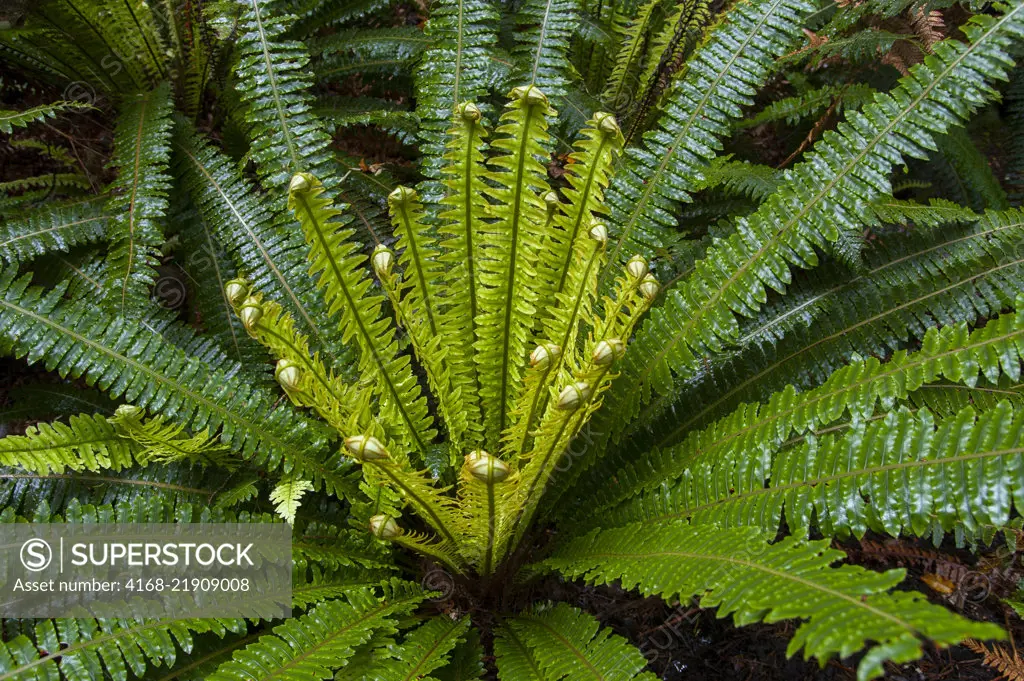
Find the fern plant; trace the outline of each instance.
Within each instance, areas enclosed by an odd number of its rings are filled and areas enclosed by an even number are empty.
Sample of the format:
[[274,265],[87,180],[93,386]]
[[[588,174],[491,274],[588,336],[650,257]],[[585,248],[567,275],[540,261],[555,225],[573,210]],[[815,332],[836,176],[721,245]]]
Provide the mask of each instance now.
[[[86,195],[25,199],[0,224],[0,350],[42,368],[49,378],[11,394],[9,408],[33,423],[0,441],[0,518],[5,522],[287,522],[293,526],[293,617],[287,620],[4,620],[0,680],[105,678],[252,679],[657,679],[639,648],[576,603],[530,596],[548,576],[712,608],[738,625],[796,619],[789,651],[820,660],[853,656],[859,680],[922,656],[924,645],[1004,638],[1001,627],[968,619],[901,587],[904,570],[875,572],[846,562],[831,540],[874,533],[985,545],[1014,523],[1024,502],[1024,295],[1024,214],[990,183],[975,205],[895,198],[894,172],[949,145],[1009,76],[1024,33],[1021,2],[978,13],[886,89],[807,88],[751,117],[752,126],[829,109],[843,121],[810,141],[792,168],[773,168],[719,153],[782,58],[798,60],[803,30],[821,12],[803,0],[745,0],[732,6],[703,39],[709,4],[614,6],[613,39],[586,59],[620,55],[627,67],[612,69],[611,91],[627,89],[630,70],[643,74],[627,132],[611,112],[588,114],[555,183],[549,165],[559,107],[575,104],[568,45],[592,42],[567,23],[571,2],[525,2],[518,9],[508,97],[495,98],[494,6],[467,1],[441,3],[425,35],[374,28],[362,53],[348,49],[362,34],[341,29],[381,3],[231,0],[179,22],[174,3],[99,0],[75,15],[72,0],[51,0],[1,40],[15,62],[47,79],[94,78],[116,97],[108,182]],[[391,123],[414,124],[423,161],[407,186],[385,173],[362,173],[358,190],[328,131],[360,120],[312,88],[318,69],[358,68],[350,58],[375,59],[380,41],[401,43],[403,64],[415,63],[416,107]],[[120,75],[89,72],[106,19],[136,23]],[[741,199],[740,214],[691,234],[681,227],[689,202],[709,195]],[[166,270],[176,262],[189,281],[186,307],[168,306]],[[11,130],[74,107],[60,103],[5,116]],[[75,46],[64,55],[38,47],[51,34]],[[223,57],[235,75],[207,73]],[[384,194],[384,208],[362,199]],[[69,30],[92,27],[79,42]]]

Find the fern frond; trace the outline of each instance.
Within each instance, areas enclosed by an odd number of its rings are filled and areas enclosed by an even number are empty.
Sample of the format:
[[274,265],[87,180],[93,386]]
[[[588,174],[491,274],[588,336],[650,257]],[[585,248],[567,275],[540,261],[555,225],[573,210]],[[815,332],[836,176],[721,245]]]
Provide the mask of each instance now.
[[637,76],[647,50],[650,37],[663,16],[666,0],[646,0],[635,11],[635,15],[631,17],[624,17],[620,14],[615,17],[618,21],[613,24],[619,48],[600,100],[614,112],[618,113],[626,110],[631,106],[633,96],[643,84]]
[[140,449],[135,458],[142,464],[159,463],[163,464],[187,460],[192,463],[204,465],[215,465],[229,470],[234,467],[227,457],[229,453],[227,447],[218,443],[205,429],[190,437],[182,435],[185,426],[173,424],[165,424],[163,416],[159,415],[151,419],[143,421],[143,410],[129,405],[121,405],[111,419],[121,435],[135,442]]
[[962,127],[956,127],[936,140],[937,151],[931,155],[932,162],[928,164],[931,182],[941,196],[977,210],[1001,210],[1009,206],[1005,192],[997,180],[989,161]]
[[[447,362],[452,351],[444,345],[444,339],[454,332],[441,326],[453,322],[452,315],[442,315],[444,271],[437,242],[424,222],[423,209],[414,190],[400,186],[387,197],[399,251],[398,262],[405,268],[401,275],[391,272],[391,252],[386,250],[375,250],[374,259],[378,276],[389,295],[400,322],[407,330],[415,352],[425,370],[429,384],[438,402],[438,411],[447,426],[453,449],[460,450],[469,424],[462,402],[462,393],[452,388]],[[473,429],[479,431],[479,424]]]
[[774,60],[795,44],[801,34],[802,18],[811,8],[800,0],[752,0],[735,5],[705,43],[688,61],[688,75],[674,84],[665,97],[664,109],[653,130],[645,135],[643,146],[629,149],[621,162],[607,194],[612,234],[616,241],[609,258],[611,264],[623,264],[626,258],[636,252],[651,257],[661,242],[657,229],[675,226],[672,210],[679,202],[688,200],[700,178],[700,168],[714,156],[719,139],[727,135],[731,124],[771,72]]
[[414,144],[419,125],[419,120],[415,113],[404,108],[394,101],[367,97],[331,97],[319,97],[314,112],[328,127],[336,131],[359,125],[375,126],[395,136],[400,142],[410,145]]
[[[782,291],[792,278],[791,267],[813,268],[819,262],[814,247],[828,247],[845,234],[859,239],[865,221],[870,219],[859,205],[889,192],[888,178],[881,172],[902,155],[922,155],[932,139],[995,94],[989,82],[1005,76],[1009,58],[1006,49],[1024,27],[1024,6],[1014,6],[997,18],[978,18],[965,28],[973,41],[968,45],[952,40],[945,41],[889,94],[879,96],[861,112],[852,112],[836,133],[819,142],[809,160],[794,168],[785,186],[764,203],[755,215],[738,221],[735,234],[710,249],[705,259],[696,264],[695,272],[648,318],[624,364],[624,380],[619,380],[608,398],[618,421],[633,417],[654,392],[665,393],[674,385],[673,374],[688,378],[698,369],[703,355],[720,353],[725,344],[737,341],[739,326],[735,315],[752,316],[766,300],[768,288]],[[857,196],[856,205],[843,202],[843,197]]]
[[652,489],[663,481],[680,477],[689,466],[702,462],[713,464],[741,456],[752,457],[754,452],[767,457],[792,435],[800,436],[813,429],[826,426],[849,412],[853,418],[870,418],[877,408],[887,409],[922,386],[940,379],[973,386],[981,376],[993,383],[1004,373],[1013,381],[1020,377],[1020,362],[1024,355],[1024,314],[1017,312],[1003,315],[971,333],[966,323],[931,329],[924,337],[921,350],[913,353],[899,351],[885,364],[873,358],[853,362],[838,370],[820,387],[799,394],[792,386],[774,395],[765,405],[745,404],[709,428],[691,433],[682,444],[643,461],[629,465],[617,475],[618,485],[601,485],[611,495],[606,498],[604,490],[592,490],[588,505],[591,510],[605,498],[614,503],[644,489]]
[[241,8],[238,29],[239,60],[236,70],[236,87],[244,104],[244,116],[251,145],[250,155],[256,163],[260,183],[274,196],[275,213],[282,205],[291,176],[300,172],[308,172],[318,177],[333,191],[338,182],[328,148],[331,140],[312,111],[314,98],[307,92],[310,82],[307,66],[309,59],[306,49],[301,43],[285,39],[284,35],[293,20],[291,16],[274,11],[273,0],[237,0]]
[[178,157],[179,171],[193,201],[216,238],[227,249],[239,271],[249,280],[253,288],[279,303],[294,316],[303,332],[309,335],[314,348],[324,353],[326,362],[336,370],[347,365],[351,354],[335,336],[335,324],[307,271],[307,247],[303,238],[293,227],[290,216],[281,219],[256,199],[256,190],[233,165],[229,159],[211,146],[185,122],[179,120],[174,142]]
[[484,218],[488,209],[483,148],[486,136],[479,108],[474,104],[460,103],[448,134],[449,140],[445,157],[444,178],[447,194],[441,202],[438,232],[442,237],[440,262],[444,264],[445,303],[447,307],[443,317],[444,345],[451,348],[447,359],[451,372],[452,388],[460,391],[470,438],[476,446],[483,446],[482,432],[484,407],[479,374],[475,356],[475,347],[480,337],[480,321],[482,286],[480,263],[483,254]]
[[314,69],[320,81],[339,81],[351,75],[392,77],[411,74],[412,68],[425,50],[430,47],[431,40],[416,26],[375,29],[362,28],[340,31],[310,44],[310,52],[316,58]]
[[221,665],[215,673],[208,677],[209,681],[253,681],[257,679],[285,678],[294,679],[310,677],[320,679],[330,678],[335,670],[342,669],[357,647],[375,636],[394,635],[398,630],[394,617],[408,614],[425,596],[420,589],[403,584],[391,597],[380,600],[371,589],[352,589],[345,598],[324,602],[302,616],[275,627],[273,635],[262,636],[260,640],[233,654],[231,661]]
[[121,470],[134,465],[133,450],[130,442],[120,437],[114,425],[101,415],[71,416],[67,425],[58,421],[51,424],[43,423],[28,427],[24,436],[8,436],[0,439],[0,464],[38,473],[62,473],[66,470],[79,471]]
[[[714,466],[698,463],[689,469],[679,485],[673,485],[615,512],[615,523],[644,519],[659,522],[688,517],[693,525],[715,524],[724,527],[753,524],[769,532],[777,530],[784,513],[789,531],[805,538],[812,525],[828,536],[863,536],[868,529],[898,537],[903,532],[919,536],[960,530],[973,538],[983,526],[1005,526],[1013,507],[1021,508],[1024,498],[1024,412],[1003,401],[980,414],[968,405],[955,415],[937,421],[926,408],[913,413],[904,407],[869,423],[856,419],[841,437],[824,436],[784,450],[751,467],[731,457]],[[757,468],[741,474],[739,468]]]
[[170,180],[167,170],[170,153],[171,111],[172,107],[170,87],[166,83],[144,95],[130,99],[123,111],[115,131],[112,164],[118,171],[118,179],[109,187],[112,194],[106,209],[113,217],[110,233],[111,246],[107,258],[109,279],[104,284],[106,291],[105,306],[123,315],[137,313],[149,300],[149,287],[156,278],[155,270],[158,248],[163,242],[163,231],[160,224],[168,212],[167,192]]
[[153,619],[133,620],[111,619],[79,619],[41,620],[35,625],[31,638],[23,634],[0,644],[0,679],[62,679],[72,681],[83,678],[109,678],[113,681],[124,681],[141,676],[150,665],[173,664],[180,652],[190,651],[196,634],[212,633],[221,638],[229,631],[239,633],[245,630],[245,620],[208,619]]
[[323,186],[310,174],[298,174],[292,181],[288,205],[299,221],[310,248],[310,275],[320,275],[316,285],[323,291],[331,313],[340,315],[343,340],[355,339],[360,352],[359,368],[380,396],[380,411],[384,421],[400,433],[403,444],[420,453],[421,459],[426,460],[427,446],[435,434],[426,401],[412,373],[408,358],[399,356],[393,327],[381,314],[382,297],[368,294],[371,282],[362,267],[363,257],[357,254],[355,245],[350,241],[351,231],[334,220],[338,212],[323,195]]
[[9,264],[18,265],[50,252],[67,252],[76,246],[97,242],[108,237],[113,216],[102,199],[91,199],[86,201],[45,206],[21,216],[12,216],[0,224],[0,260]]
[[739,130],[779,121],[783,121],[790,125],[795,125],[804,120],[817,118],[832,106],[837,113],[845,109],[857,109],[873,100],[875,89],[864,83],[851,83],[841,85],[828,84],[802,92],[796,95],[774,101],[754,116],[737,121],[733,126]]
[[883,674],[883,661],[908,662],[922,656],[922,637],[944,646],[969,638],[1004,638],[1004,632],[994,625],[969,621],[927,601],[920,595],[912,592],[886,593],[903,580],[903,570],[875,573],[853,565],[830,567],[845,554],[829,548],[829,540],[809,542],[788,538],[770,546],[758,528],[691,527],[677,523],[655,527],[636,523],[619,529],[593,532],[570,543],[541,565],[571,577],[584,577],[588,582],[605,583],[620,579],[623,589],[638,588],[644,595],[658,595],[665,599],[699,597],[701,607],[719,607],[718,616],[732,614],[737,625],[802,617],[786,652],[791,655],[801,650],[823,662],[833,655],[846,656],[860,649],[869,649],[857,668],[858,679],[863,681]]
[[7,110],[0,110],[0,132],[10,135],[15,127],[24,128],[34,122],[43,121],[49,118],[55,118],[59,115],[68,112],[89,110],[93,108],[89,103],[78,101],[58,101],[53,103],[37,106],[23,111]]
[[639,80],[640,86],[630,112],[630,125],[625,137],[627,142],[632,141],[643,126],[651,110],[657,103],[673,76],[682,66],[693,47],[700,39],[710,19],[710,4],[705,0],[687,0],[679,4],[674,14],[665,19],[664,25],[651,42]]
[[220,431],[221,441],[247,456],[256,453],[256,459],[272,470],[286,459],[309,475],[321,474],[314,454],[330,435],[320,426],[284,409],[272,407],[272,398],[179,349],[133,319],[107,315],[84,301],[62,301],[60,288],[45,294],[37,288],[28,288],[26,279],[15,280],[11,270],[0,277],[0,339],[16,356],[43,363],[63,376],[83,377],[88,385],[99,385],[113,397],[123,397],[145,408],[158,408],[162,414],[198,430]]
[[[984,215],[976,224],[961,228],[946,227],[939,238],[927,233],[896,240],[868,254],[867,270],[853,278],[844,268],[828,268],[809,280],[810,285],[794,282],[784,300],[769,307],[743,327],[740,339],[742,351],[712,363],[709,371],[700,377],[699,384],[666,397],[672,404],[684,400],[689,404],[687,415],[669,428],[660,428],[660,447],[693,427],[721,415],[741,401],[763,400],[790,383],[802,388],[817,386],[855,354],[885,357],[903,346],[908,338],[921,338],[937,320],[942,324],[971,322],[995,315],[1013,306],[1024,262],[1017,249],[1024,234],[1024,216],[1016,210]],[[961,211],[952,215],[959,222]]]
[[[445,144],[445,135],[457,106],[464,101],[483,101],[488,94],[489,74],[489,48],[497,43],[496,25],[499,17],[489,0],[438,0],[433,6],[425,30],[432,46],[424,53],[417,70],[415,90],[424,158],[423,172],[429,178],[439,181]],[[429,182],[420,189],[428,205],[437,203],[444,194],[444,187]]]
[[301,504],[302,497],[313,488],[312,484],[308,481],[295,478],[285,478],[280,481],[270,493],[270,500],[275,506],[275,512],[289,524],[294,524],[297,510]]
[[216,342],[228,358],[237,362],[252,375],[254,381],[267,380],[260,364],[266,359],[258,346],[248,338],[225,293],[225,284],[238,276],[236,267],[217,235],[222,230],[216,230],[186,198],[179,196],[177,201],[172,200],[172,206],[177,206],[180,212],[172,213],[172,221],[180,226],[178,234],[182,251],[190,255],[179,262],[187,277],[189,313],[191,317],[200,319],[205,336]]
[[429,620],[407,634],[401,644],[391,644],[381,649],[375,657],[372,671],[373,678],[383,681],[407,681],[418,678],[434,678],[431,673],[445,665],[454,647],[466,637],[471,618],[465,617],[455,621],[441,614]]
[[506,136],[495,139],[491,145],[502,153],[489,163],[495,169],[486,176],[494,185],[486,190],[495,204],[488,209],[497,222],[486,230],[481,248],[478,329],[476,348],[485,414],[486,440],[493,448],[509,424],[509,416],[524,368],[535,316],[543,312],[538,308],[542,275],[538,271],[538,260],[552,230],[542,196],[548,189],[545,169],[540,160],[546,157],[543,145],[548,138],[546,116],[550,110],[547,98],[536,87],[514,89],[497,133]]
[[[596,618],[564,603],[560,603],[551,607],[541,608],[505,621],[496,634],[499,675],[503,679],[591,679],[612,678],[624,681],[655,681],[657,677],[653,673],[643,671],[647,663],[642,654],[625,639],[600,626]],[[526,672],[525,676],[512,675],[513,670]]]
[[512,81],[519,85],[534,85],[550,97],[556,108],[560,108],[561,99],[565,94],[570,75],[567,54],[580,7],[578,0],[528,0],[520,5],[514,20],[519,29],[514,36],[515,44],[511,52],[515,62]]

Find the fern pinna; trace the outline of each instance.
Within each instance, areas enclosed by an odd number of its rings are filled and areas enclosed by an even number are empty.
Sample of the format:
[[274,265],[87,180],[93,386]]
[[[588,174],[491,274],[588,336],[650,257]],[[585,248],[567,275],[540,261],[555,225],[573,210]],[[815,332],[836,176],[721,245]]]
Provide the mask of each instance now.
[[[905,574],[850,565],[831,541],[873,533],[979,546],[1013,534],[1024,500],[1024,250],[1024,217],[962,127],[1011,80],[1007,107],[1016,112],[1024,7],[1020,2],[975,12],[954,37],[924,41],[926,55],[890,82],[824,84],[790,73],[794,93],[743,117],[778,69],[858,54],[882,29],[840,43],[850,26],[914,13],[907,3],[860,3],[836,12],[805,0],[744,0],[731,5],[704,35],[714,3],[532,1],[518,5],[503,43],[497,6],[472,0],[441,0],[425,28],[355,28],[384,4],[325,0],[232,0],[198,8],[191,3],[43,0],[18,27],[0,32],[2,58],[47,83],[87,82],[97,96],[93,106],[67,100],[0,114],[0,129],[29,149],[40,121],[116,111],[107,181],[95,185],[74,174],[40,194],[36,178],[6,186],[0,228],[0,349],[56,375],[12,389],[6,409],[24,427],[0,440],[0,517],[5,522],[287,522],[293,526],[293,617],[287,620],[4,620],[0,679],[189,679],[656,679],[642,650],[578,604],[530,598],[548,576],[711,608],[741,624],[796,619],[788,654],[851,658],[859,679],[873,678],[937,645],[1006,637],[999,625],[971,620],[900,587]],[[768,168],[723,145],[750,127],[841,115],[834,131],[810,133],[793,167]],[[417,173],[361,172],[330,136],[356,125],[378,125],[421,153]],[[921,185],[914,163],[928,163],[934,177],[971,178],[958,200],[915,201],[892,183],[895,170]],[[372,89],[348,98],[325,86],[356,73],[387,74],[415,95],[415,110]],[[164,292],[171,260],[181,264],[189,303],[175,309]],[[828,53],[801,43],[807,28],[837,37]],[[104,48],[118,53],[122,69],[103,69]]]

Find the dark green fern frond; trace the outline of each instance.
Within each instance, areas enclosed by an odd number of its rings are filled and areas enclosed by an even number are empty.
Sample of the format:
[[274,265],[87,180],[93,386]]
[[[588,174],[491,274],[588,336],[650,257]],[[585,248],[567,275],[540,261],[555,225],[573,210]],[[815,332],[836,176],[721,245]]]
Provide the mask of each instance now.
[[104,283],[106,307],[123,315],[136,312],[145,307],[149,297],[149,287],[156,278],[155,270],[157,250],[163,241],[162,221],[167,212],[167,192],[170,180],[167,170],[170,153],[171,110],[170,87],[165,83],[148,94],[128,99],[115,132],[115,147],[111,164],[118,170],[118,178],[109,189],[112,194],[106,210],[113,216],[109,237],[111,244],[107,258],[109,279]]
[[[939,420],[926,408],[914,413],[904,407],[871,421],[855,420],[841,436],[826,435],[782,450],[755,473],[740,472],[743,465],[734,457],[715,465],[695,464],[680,483],[645,496],[616,511],[613,522],[690,520],[693,525],[715,524],[723,527],[753,525],[774,533],[784,516],[790,532],[805,538],[812,525],[828,536],[863,535],[868,529],[895,537],[905,533],[940,538],[943,533],[958,530],[973,538],[985,527],[1006,525],[1014,508],[1024,508],[1024,411],[1004,401],[980,413],[968,405],[955,415]],[[708,480],[720,481],[721,487],[707,485]]]
[[233,654],[232,659],[207,678],[211,681],[247,681],[272,677],[293,678],[308,676],[319,679],[330,678],[335,670],[342,668],[358,647],[374,636],[394,635],[398,630],[394,617],[408,614],[425,596],[421,590],[408,585],[395,583],[395,592],[381,600],[372,589],[351,589],[344,598],[324,602],[304,615],[275,627],[273,635],[264,635],[260,640]]
[[318,98],[314,113],[323,120],[325,125],[337,131],[355,126],[375,126],[393,135],[401,142],[412,146],[415,142],[418,129],[418,118],[415,113],[404,108],[394,101],[367,97],[340,97],[333,96]]
[[274,11],[273,0],[236,0],[241,7],[238,43],[240,56],[236,71],[236,87],[244,104],[244,117],[251,146],[250,154],[256,164],[261,184],[274,196],[274,212],[282,211],[289,181],[296,172],[308,172],[318,176],[332,192],[338,180],[328,149],[331,140],[312,111],[314,99],[309,92],[308,53],[301,43],[284,39],[293,18]]
[[[667,296],[666,303],[650,315],[625,363],[623,380],[617,382],[610,396],[617,422],[634,416],[653,393],[670,391],[676,376],[686,378],[698,371],[702,356],[718,354],[725,344],[736,342],[740,331],[736,315],[752,316],[766,300],[768,288],[782,291],[792,278],[791,267],[814,268],[819,260],[814,247],[829,248],[845,234],[859,239],[865,222],[872,218],[861,209],[861,203],[889,192],[889,180],[881,171],[903,155],[921,156],[933,138],[975,109],[977,104],[996,94],[989,82],[1005,77],[1009,56],[1005,50],[1024,25],[1024,7],[1014,6],[998,17],[977,17],[965,29],[974,41],[967,45],[950,39],[936,45],[934,53],[900,82],[900,86],[858,112],[850,113],[836,133],[819,142],[809,160],[793,169],[786,184],[750,218],[738,220],[735,233],[712,248],[686,281]],[[972,92],[970,99],[959,96],[966,91]],[[855,197],[855,202],[844,201],[844,197]]]
[[190,650],[195,635],[210,632],[222,637],[229,631],[237,633],[245,630],[245,620],[207,619],[159,619],[125,620],[62,619],[58,620],[39,620],[31,636],[23,634],[0,644],[0,679],[62,679],[72,681],[82,678],[109,678],[113,681],[124,681],[141,676],[151,666],[172,665],[180,653]]
[[71,111],[80,111],[92,109],[91,105],[78,101],[60,101],[50,104],[41,105],[23,111],[5,110],[0,110],[0,132],[10,135],[15,127],[23,128],[28,127],[31,123],[44,120],[48,118],[55,118],[59,115]]
[[350,76],[376,77],[411,76],[415,64],[424,51],[430,47],[431,40],[416,26],[377,29],[363,28],[341,31],[310,43],[310,51],[315,60],[313,68],[319,81],[341,81]]
[[795,125],[804,120],[817,118],[831,108],[838,113],[847,108],[856,109],[871,101],[876,89],[862,83],[850,83],[841,85],[826,84],[820,87],[804,91],[799,94],[774,101],[754,116],[737,121],[734,126],[738,129],[743,129],[774,122],[783,121],[790,125]]
[[532,612],[507,620],[497,632],[495,643],[499,676],[503,679],[565,679],[604,678],[625,681],[655,681],[657,677],[650,672],[645,672],[646,661],[640,651],[623,638],[602,627],[594,617],[563,603],[550,607],[541,607]]
[[792,386],[775,394],[765,405],[746,404],[705,430],[692,432],[680,445],[626,466],[617,475],[617,483],[601,485],[608,492],[593,490],[588,503],[589,510],[606,499],[613,503],[682,475],[688,467],[703,462],[711,465],[740,457],[752,460],[758,452],[767,457],[789,439],[829,425],[849,412],[851,419],[870,419],[878,409],[887,409],[924,385],[940,380],[974,386],[981,376],[994,384],[1003,372],[1012,381],[1019,380],[1024,353],[1024,315],[1017,311],[997,318],[971,333],[965,323],[928,331],[922,343],[922,349],[914,353],[898,352],[885,364],[873,358],[850,363],[837,371],[820,387],[799,394]]
[[144,408],[159,405],[160,413],[198,430],[220,431],[221,440],[247,455],[257,452],[257,460],[274,469],[287,459],[311,475],[320,473],[313,455],[328,436],[323,427],[306,420],[284,408],[272,408],[273,397],[228,376],[216,368],[191,357],[133,319],[104,314],[84,301],[62,301],[60,288],[45,294],[38,289],[28,288],[26,279],[16,280],[10,270],[0,278],[3,295],[0,305],[0,341],[17,356],[40,362],[64,375],[83,376],[88,384],[97,384],[115,397],[122,396]]
[[771,72],[773,60],[795,44],[800,35],[801,19],[811,8],[801,0],[753,0],[736,5],[689,62],[687,76],[675,83],[665,97],[664,109],[654,129],[644,136],[644,145],[627,151],[607,193],[612,234],[616,242],[610,256],[612,265],[623,263],[633,253],[653,255],[661,242],[658,229],[675,226],[674,207],[696,189],[701,167],[715,155],[718,139],[728,134],[731,124]]
[[[739,351],[716,358],[694,382],[680,383],[680,390],[660,397],[648,414],[661,413],[671,404],[688,403],[686,416],[659,427],[658,446],[663,446],[689,429],[703,425],[743,401],[760,401],[791,383],[801,388],[817,386],[855,354],[885,357],[923,335],[934,324],[974,323],[1013,306],[1024,264],[1024,255],[1017,251],[1024,234],[1024,216],[1013,210],[988,214],[973,225],[945,226],[939,238],[928,232],[888,238],[887,243],[868,252],[864,271],[856,276],[837,265],[792,284],[786,297],[772,304],[742,326]],[[962,211],[951,211],[958,223],[966,215]]]
[[105,199],[93,199],[85,201],[65,204],[48,205],[22,215],[14,215],[0,224],[0,260],[13,265],[29,261],[44,254],[54,252],[67,252],[75,247],[109,238],[113,214]]
[[514,20],[519,29],[515,35],[515,45],[512,52],[515,63],[512,79],[518,85],[534,85],[548,95],[556,109],[561,107],[561,99],[565,95],[569,77],[569,63],[566,55],[577,20],[579,9],[578,0],[527,0],[520,5]]
[[400,644],[393,644],[379,650],[378,654],[374,656],[372,671],[373,678],[382,681],[408,681],[415,678],[428,678],[431,673],[445,665],[454,647],[466,637],[470,621],[469,616],[455,620],[443,615],[439,615],[429,620],[407,634]]
[[788,537],[770,546],[758,528],[692,527],[678,523],[658,526],[635,524],[619,529],[596,531],[565,546],[541,565],[597,584],[620,580],[624,589],[638,588],[645,595],[658,595],[665,599],[699,597],[701,607],[718,607],[718,616],[732,615],[737,625],[793,618],[803,618],[787,648],[789,656],[803,649],[806,657],[816,656],[822,663],[834,654],[845,656],[859,649],[869,650],[857,667],[858,680],[866,681],[883,673],[883,661],[902,662],[913,661],[922,655],[921,638],[930,639],[940,645],[954,644],[968,637],[1001,638],[1006,635],[994,625],[969,621],[911,592],[886,593],[904,579],[902,569],[879,574],[852,565],[830,567],[845,554],[829,548],[829,540],[807,542]]
[[937,151],[932,154],[926,169],[932,171],[927,175],[940,196],[976,210],[999,210],[1008,207],[1006,193],[1000,185],[988,160],[982,153],[964,128],[956,127],[936,140]]

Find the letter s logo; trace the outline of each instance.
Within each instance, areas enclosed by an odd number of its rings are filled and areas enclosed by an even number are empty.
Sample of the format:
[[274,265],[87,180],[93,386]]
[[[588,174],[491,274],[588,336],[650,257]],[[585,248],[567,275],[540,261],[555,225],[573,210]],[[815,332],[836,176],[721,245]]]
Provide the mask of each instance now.
[[32,572],[38,572],[47,568],[50,564],[52,560],[52,550],[49,544],[45,540],[37,538],[27,540],[22,546],[20,553],[20,558],[23,565],[26,569]]

